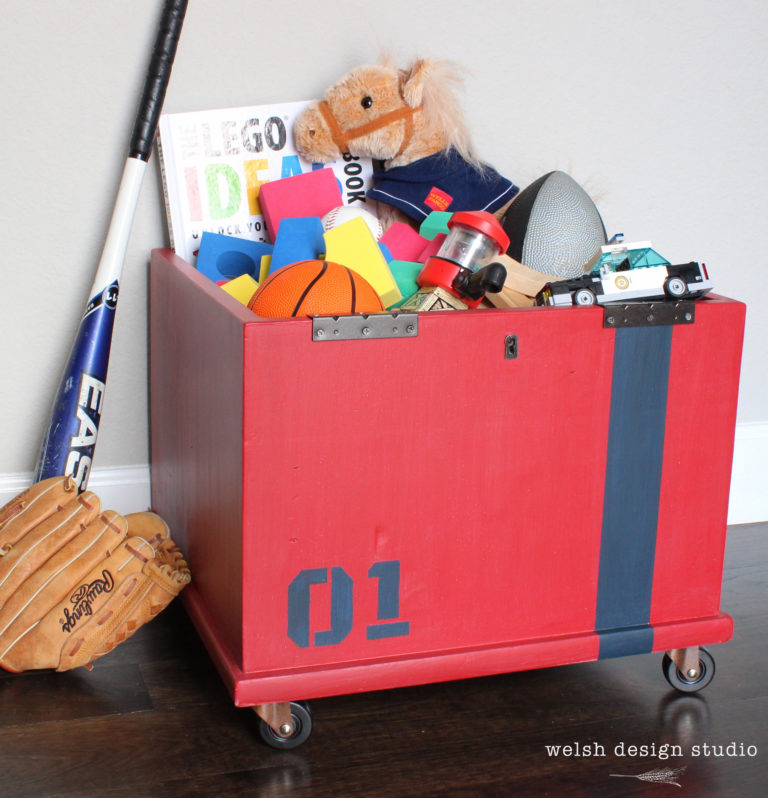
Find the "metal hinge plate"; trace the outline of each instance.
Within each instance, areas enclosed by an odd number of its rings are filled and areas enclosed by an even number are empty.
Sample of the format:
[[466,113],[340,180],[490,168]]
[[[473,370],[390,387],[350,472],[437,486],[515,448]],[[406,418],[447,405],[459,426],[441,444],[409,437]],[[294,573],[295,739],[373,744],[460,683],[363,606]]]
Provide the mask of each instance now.
[[312,316],[312,340],[318,342],[348,340],[357,340],[391,338],[403,338],[418,337],[418,313],[400,313],[360,314],[341,316]]
[[608,303],[603,305],[604,313],[604,328],[640,327],[693,324],[695,320],[695,304],[692,300],[670,301],[662,301],[652,302]]

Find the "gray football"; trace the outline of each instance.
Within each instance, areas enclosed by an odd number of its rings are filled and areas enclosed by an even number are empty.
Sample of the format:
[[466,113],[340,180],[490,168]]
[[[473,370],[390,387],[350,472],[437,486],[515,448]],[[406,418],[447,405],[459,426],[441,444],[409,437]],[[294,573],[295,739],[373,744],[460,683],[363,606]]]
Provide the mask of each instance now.
[[552,171],[538,179],[520,192],[503,217],[502,225],[511,242],[506,254],[532,269],[561,278],[575,277],[582,273],[585,265],[606,242],[606,232],[602,219],[594,202],[583,188],[564,171]]

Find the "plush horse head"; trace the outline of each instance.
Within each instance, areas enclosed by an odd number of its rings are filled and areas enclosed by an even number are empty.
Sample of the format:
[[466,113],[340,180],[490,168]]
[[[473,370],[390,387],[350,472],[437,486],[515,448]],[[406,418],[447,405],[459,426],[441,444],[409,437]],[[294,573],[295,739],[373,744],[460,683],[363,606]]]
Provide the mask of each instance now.
[[316,163],[325,163],[338,159],[343,153],[384,161],[385,168],[404,165],[441,151],[452,149],[473,165],[480,165],[473,153],[468,133],[453,88],[461,79],[458,67],[450,62],[424,59],[416,61],[408,70],[398,69],[388,63],[361,66],[354,69],[325,91],[321,101],[311,104],[299,117],[294,126],[294,137],[298,152],[306,159]]

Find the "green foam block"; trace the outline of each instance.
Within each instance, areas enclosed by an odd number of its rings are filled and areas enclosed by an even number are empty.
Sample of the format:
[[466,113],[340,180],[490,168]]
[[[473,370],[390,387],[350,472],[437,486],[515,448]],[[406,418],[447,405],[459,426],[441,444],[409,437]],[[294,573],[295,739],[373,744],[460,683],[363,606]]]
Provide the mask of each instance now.
[[448,223],[453,214],[452,212],[442,211],[432,211],[423,221],[419,229],[419,234],[423,237],[431,241],[439,234],[449,234]]
[[410,297],[418,291],[419,287],[416,281],[418,276],[424,265],[423,263],[406,261],[392,260],[389,264],[389,268],[402,295],[402,299],[386,309],[394,309],[398,307]]

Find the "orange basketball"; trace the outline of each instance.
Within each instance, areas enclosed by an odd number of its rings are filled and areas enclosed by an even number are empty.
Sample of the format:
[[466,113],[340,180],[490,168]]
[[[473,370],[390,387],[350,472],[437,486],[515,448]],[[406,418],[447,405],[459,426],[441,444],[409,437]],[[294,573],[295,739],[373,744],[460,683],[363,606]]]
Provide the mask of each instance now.
[[318,259],[302,261],[282,267],[269,276],[259,287],[249,302],[248,307],[259,316],[267,318],[292,317],[310,315],[337,315],[380,312],[384,309],[380,297],[368,282],[354,271],[337,263]]

